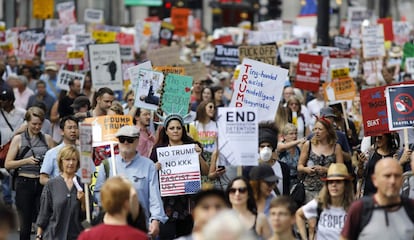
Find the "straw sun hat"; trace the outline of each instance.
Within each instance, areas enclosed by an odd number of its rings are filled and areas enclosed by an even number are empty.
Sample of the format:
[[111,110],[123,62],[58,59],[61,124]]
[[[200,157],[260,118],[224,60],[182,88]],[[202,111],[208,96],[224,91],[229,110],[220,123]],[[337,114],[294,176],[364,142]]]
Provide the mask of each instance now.
[[351,180],[353,176],[349,175],[346,165],[342,163],[332,163],[329,167],[327,172],[327,176],[326,178],[322,178],[320,179],[324,181],[341,180]]

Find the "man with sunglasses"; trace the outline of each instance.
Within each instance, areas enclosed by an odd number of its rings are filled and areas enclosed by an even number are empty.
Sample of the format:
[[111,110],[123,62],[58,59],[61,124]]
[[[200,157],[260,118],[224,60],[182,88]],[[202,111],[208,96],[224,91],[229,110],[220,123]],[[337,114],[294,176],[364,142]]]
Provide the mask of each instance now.
[[119,155],[115,156],[115,166],[112,166],[112,161],[109,161],[109,176],[106,176],[105,166],[101,163],[94,191],[96,199],[100,202],[100,190],[105,180],[109,177],[117,175],[126,177],[127,179],[131,181],[138,194],[140,203],[144,209],[146,215],[146,219],[148,224],[149,234],[154,237],[158,236],[160,222],[166,222],[167,218],[165,214],[160,194],[158,174],[152,161],[149,159],[140,155],[136,150],[139,140],[139,130],[134,126],[122,126],[115,135],[119,141]]

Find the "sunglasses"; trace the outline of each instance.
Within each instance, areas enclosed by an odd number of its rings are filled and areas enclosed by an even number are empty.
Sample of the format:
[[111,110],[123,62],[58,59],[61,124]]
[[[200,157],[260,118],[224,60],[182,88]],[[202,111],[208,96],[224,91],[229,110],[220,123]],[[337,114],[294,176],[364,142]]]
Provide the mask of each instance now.
[[132,143],[134,142],[136,138],[132,137],[121,136],[119,137],[118,138],[118,139],[120,143],[124,143],[126,140],[128,143]]
[[247,192],[247,188],[245,187],[241,187],[243,188],[230,188],[229,193],[231,194],[235,194],[237,191],[241,194],[243,194]]

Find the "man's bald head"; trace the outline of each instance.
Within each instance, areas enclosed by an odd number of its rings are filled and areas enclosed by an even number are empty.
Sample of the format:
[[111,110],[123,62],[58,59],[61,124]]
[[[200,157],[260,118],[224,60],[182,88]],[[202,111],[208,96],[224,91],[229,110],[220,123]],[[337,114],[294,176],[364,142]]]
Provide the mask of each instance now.
[[375,166],[375,170],[373,175],[372,180],[374,184],[377,188],[377,194],[380,198],[385,199],[389,201],[394,201],[395,199],[399,199],[399,195],[401,187],[403,182],[402,177],[403,170],[398,161],[392,158],[385,158],[378,161]]

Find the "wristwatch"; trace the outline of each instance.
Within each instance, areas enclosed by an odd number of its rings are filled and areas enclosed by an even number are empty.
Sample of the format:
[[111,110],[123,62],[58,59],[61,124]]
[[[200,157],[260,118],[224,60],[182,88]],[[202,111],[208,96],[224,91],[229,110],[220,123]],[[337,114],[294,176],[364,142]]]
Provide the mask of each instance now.
[[39,234],[40,235],[36,235],[36,239],[38,239],[42,240],[43,239],[43,235]]

